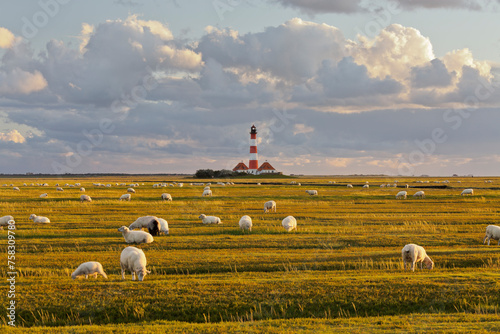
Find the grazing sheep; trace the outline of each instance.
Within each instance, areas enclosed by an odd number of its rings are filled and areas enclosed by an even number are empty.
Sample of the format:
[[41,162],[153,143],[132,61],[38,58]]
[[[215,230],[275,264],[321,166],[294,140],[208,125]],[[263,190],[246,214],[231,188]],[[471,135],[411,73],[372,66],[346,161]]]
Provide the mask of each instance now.
[[469,188],[468,189],[464,189],[461,194],[463,196],[468,195],[472,196],[473,194],[473,189]]
[[498,240],[498,245],[500,245],[500,227],[495,225],[489,225],[488,227],[487,225],[485,236],[483,240],[483,244],[485,244],[486,240],[487,238],[488,240],[488,245],[490,245],[490,239]]
[[137,275],[139,281],[143,281],[145,276],[151,272],[146,269],[147,262],[146,257],[143,251],[135,247],[129,246],[124,249],[121,254],[120,259],[121,272],[123,281],[125,278],[125,271],[128,270],[132,273],[132,280],[135,280]]
[[34,214],[31,214],[29,218],[31,221],[32,219],[34,223],[50,223],[50,222],[49,218],[41,216],[38,216]]
[[42,198],[47,198],[48,196],[48,194],[46,193],[41,194],[39,197]]
[[289,232],[297,228],[297,223],[296,219],[292,216],[288,216],[282,220],[282,225],[285,229],[288,233]]
[[165,201],[172,201],[172,197],[171,195],[167,193],[163,193],[162,195],[161,193],[161,199]]
[[151,220],[147,227],[148,231],[152,236],[156,236],[160,234],[159,233],[161,228],[160,222],[156,219],[152,220]]
[[80,264],[80,266],[71,274],[71,278],[74,279],[78,276],[84,275],[86,280],[88,277],[88,275],[93,275],[95,279],[100,273],[104,278],[108,278],[104,271],[102,266],[99,262],[95,262],[91,261],[92,262],[87,262]]
[[158,218],[158,220],[160,224],[160,232],[163,233],[165,234],[163,235],[168,235],[169,233],[169,228],[168,223],[165,219],[161,218]]
[[274,201],[269,201],[264,204],[264,213],[267,213],[269,211],[274,212],[272,211],[276,212],[276,202]]
[[431,259],[426,253],[425,249],[419,245],[413,244],[408,244],[403,247],[402,252],[402,257],[404,265],[404,270],[406,270],[407,263],[411,263],[411,270],[414,271],[416,262],[421,262],[421,269],[423,269],[423,264],[425,264],[428,269],[434,269],[434,263]]
[[127,192],[133,193],[136,193],[135,189],[131,188],[129,188],[128,187]]
[[13,187],[13,190],[15,191],[19,191],[21,190],[17,187]]
[[92,202],[92,200],[90,196],[88,195],[83,194],[83,195],[80,196],[80,201],[82,202],[86,201],[84,202]]
[[405,191],[401,191],[397,193],[396,198],[397,199],[404,199],[402,198],[406,199],[407,197],[407,192]]
[[407,188],[408,190],[409,186],[408,183],[407,185],[406,183],[405,188]]
[[202,214],[197,218],[202,219],[202,224],[222,224],[221,220],[219,217],[213,216],[207,216],[204,214]]
[[3,226],[8,226],[9,222],[14,220],[14,217],[10,215],[5,215],[7,216],[0,217],[0,229],[4,230],[3,229]]
[[210,186],[206,186],[204,189],[204,192],[206,190],[210,190]]
[[83,187],[81,187],[80,190],[81,192],[85,192],[85,188]]
[[425,198],[425,194],[424,191],[420,191],[416,192],[413,196],[415,198]]
[[352,184],[347,184],[347,188],[353,188]]
[[124,226],[123,226],[118,229],[118,231],[122,232],[123,235],[126,242],[127,243],[152,243],[154,240],[152,235],[146,232],[142,231],[130,231],[128,227]]
[[119,199],[120,201],[125,200],[126,200],[130,201],[131,199],[131,194],[124,194],[122,195],[121,195]]
[[244,231],[249,230],[247,231],[251,232],[252,226],[252,218],[247,215],[243,215],[239,222],[239,227]]
[[318,194],[317,190],[306,190],[305,192],[310,195],[312,196],[317,195],[318,195]]
[[369,188],[369,184],[366,184],[361,187],[363,188]]
[[58,187],[57,186],[56,191],[64,191],[64,189],[60,187]]
[[143,216],[138,218],[129,226],[130,231],[131,230],[138,229],[147,228],[151,221],[156,220],[158,220],[158,218],[154,216]]
[[212,196],[212,192],[209,188],[208,190],[204,190],[202,194],[202,196]]

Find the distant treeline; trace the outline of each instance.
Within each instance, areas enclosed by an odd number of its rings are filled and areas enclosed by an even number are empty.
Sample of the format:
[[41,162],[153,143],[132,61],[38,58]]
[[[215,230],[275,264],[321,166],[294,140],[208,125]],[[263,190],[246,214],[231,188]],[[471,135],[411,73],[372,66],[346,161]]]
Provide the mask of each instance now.
[[202,169],[201,169],[196,171],[195,176],[197,178],[219,178],[234,177],[239,176],[242,174],[241,173],[223,169],[222,170]]

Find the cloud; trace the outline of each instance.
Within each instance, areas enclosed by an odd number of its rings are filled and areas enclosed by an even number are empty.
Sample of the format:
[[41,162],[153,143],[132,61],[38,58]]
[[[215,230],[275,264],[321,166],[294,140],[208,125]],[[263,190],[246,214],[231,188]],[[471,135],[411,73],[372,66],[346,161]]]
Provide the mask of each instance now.
[[42,90],[47,87],[47,82],[43,76],[39,71],[35,71],[31,73],[24,71],[18,68],[14,68],[14,69],[7,72],[0,71],[0,94],[10,95],[17,94],[28,94]]
[[408,11],[418,9],[461,9],[478,11],[483,10],[485,11],[498,10],[500,0],[488,0],[484,1],[470,0],[390,0],[373,2],[358,0],[342,0],[338,1],[324,0],[267,0],[271,2],[278,3],[285,7],[297,8],[302,12],[311,15],[323,13],[346,13],[350,14],[360,12],[375,11],[381,8],[385,8],[389,6],[395,7],[396,6]]
[[15,38],[14,34],[7,29],[2,27],[0,27],[0,48],[4,48],[4,49],[12,47],[13,43],[14,45]]
[[411,82],[412,86],[417,88],[436,87],[442,87],[450,85],[454,76],[455,76],[455,72],[450,73],[444,64],[442,60],[435,58],[428,64],[421,66],[416,66],[411,69]]
[[8,141],[16,143],[23,143],[26,141],[25,137],[20,134],[15,128],[7,133],[4,133],[0,132],[0,141],[8,142],[6,141]]

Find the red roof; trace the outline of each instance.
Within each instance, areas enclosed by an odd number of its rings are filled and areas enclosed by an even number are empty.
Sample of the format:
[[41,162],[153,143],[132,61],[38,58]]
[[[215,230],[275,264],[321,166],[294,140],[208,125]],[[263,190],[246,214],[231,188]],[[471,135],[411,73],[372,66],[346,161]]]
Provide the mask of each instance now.
[[259,167],[258,171],[267,170],[275,170],[275,169],[270,163],[266,162],[265,162]]
[[242,162],[241,162],[237,164],[236,167],[233,168],[233,171],[237,171],[248,170],[248,167]]

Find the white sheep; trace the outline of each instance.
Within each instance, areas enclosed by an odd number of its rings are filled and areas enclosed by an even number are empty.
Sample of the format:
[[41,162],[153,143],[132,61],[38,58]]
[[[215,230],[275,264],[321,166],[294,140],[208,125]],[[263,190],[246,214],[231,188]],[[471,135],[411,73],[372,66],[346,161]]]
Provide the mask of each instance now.
[[248,230],[247,231],[251,232],[252,226],[252,220],[250,216],[246,215],[243,215],[239,222],[239,227],[244,231]]
[[58,187],[57,186],[56,191],[62,191],[60,192],[64,191],[64,189],[60,187]]
[[276,212],[276,202],[274,201],[267,201],[264,205],[264,213],[267,213],[269,211],[274,212],[272,211]]
[[366,184],[361,187],[363,188],[369,188],[369,184]]
[[425,198],[425,192],[423,191],[419,191],[417,192],[412,196],[415,198]]
[[161,195],[161,199],[165,201],[172,201],[172,196],[168,193],[164,193],[162,194]]
[[202,194],[202,196],[212,196],[212,192],[209,188],[208,190],[204,190]]
[[130,231],[128,227],[124,226],[123,226],[118,229],[118,231],[122,232],[122,234],[127,244],[128,243],[151,243],[155,240],[154,239],[152,235],[146,232],[142,231]]
[[407,197],[407,192],[405,191],[401,191],[397,193],[396,198],[397,199],[404,199],[402,198],[406,199]]
[[483,244],[485,244],[486,240],[487,238],[488,240],[488,245],[490,245],[490,239],[498,240],[498,245],[500,245],[500,227],[495,225],[489,225],[488,227],[487,225],[485,236],[483,240]]
[[154,216],[143,216],[138,218],[129,226],[130,231],[131,230],[138,229],[147,228],[151,221],[156,220],[158,220],[158,218]]
[[50,223],[50,222],[49,218],[41,216],[38,216],[34,214],[31,214],[29,218],[31,221],[32,219],[34,223]]
[[210,186],[206,186],[204,189],[204,192],[206,190],[210,190]]
[[14,221],[14,217],[10,215],[5,215],[7,216],[0,217],[0,229],[4,230],[3,229],[3,226],[8,226],[9,222],[10,221]]
[[129,188],[128,187],[127,192],[133,193],[136,193],[135,189],[131,188]]
[[161,218],[158,218],[158,220],[160,224],[160,232],[163,233],[165,234],[163,235],[168,235],[169,233],[169,228],[168,223],[165,219]]
[[312,196],[317,195],[318,195],[318,194],[317,190],[306,190],[305,192],[310,195]]
[[81,187],[80,190],[81,192],[85,192],[85,188],[83,187]]
[[404,270],[406,270],[407,263],[411,263],[411,270],[414,271],[416,262],[420,262],[421,266],[421,269],[423,269],[423,264],[425,264],[428,269],[434,269],[434,263],[431,259],[426,253],[425,249],[421,246],[414,244],[408,244],[403,247],[402,252],[402,257],[404,265]]
[[464,189],[461,194],[463,196],[468,195],[472,196],[473,194],[473,189],[469,188],[468,189]]
[[131,194],[124,194],[122,195],[121,195],[119,199],[120,201],[125,200],[126,200],[130,201],[131,199]]
[[92,202],[92,200],[90,196],[88,195],[82,194],[80,197],[80,201],[83,202]]
[[124,249],[121,254],[120,259],[121,272],[123,281],[125,278],[125,271],[128,270],[132,273],[132,280],[135,280],[137,275],[139,281],[143,281],[145,276],[151,273],[150,271],[146,270],[147,261],[144,253],[142,250],[135,247],[129,246]]
[[39,197],[42,198],[47,198],[48,196],[48,194],[46,193],[41,194]]
[[347,184],[347,188],[353,188],[352,184]]
[[21,190],[17,187],[13,187],[13,190],[15,191],[19,191]]
[[288,216],[282,220],[282,225],[285,229],[288,233],[289,232],[297,228],[297,223],[296,219],[292,216]]
[[88,277],[88,275],[93,275],[95,279],[100,273],[104,278],[108,278],[103,269],[102,265],[98,262],[90,261],[92,262],[87,262],[80,264],[80,266],[71,274],[71,278],[74,279],[78,276],[84,275],[86,280]]
[[213,216],[207,216],[204,214],[202,214],[197,218],[202,219],[202,224],[222,224],[221,220],[219,217]]

